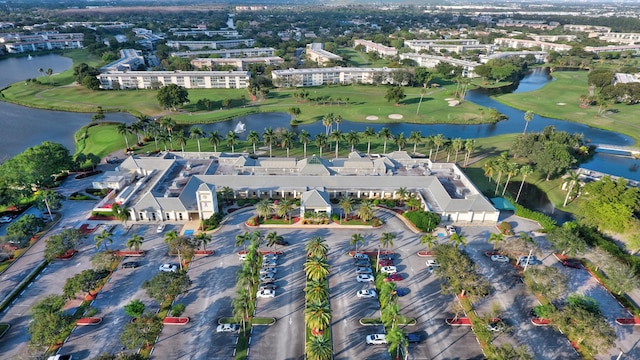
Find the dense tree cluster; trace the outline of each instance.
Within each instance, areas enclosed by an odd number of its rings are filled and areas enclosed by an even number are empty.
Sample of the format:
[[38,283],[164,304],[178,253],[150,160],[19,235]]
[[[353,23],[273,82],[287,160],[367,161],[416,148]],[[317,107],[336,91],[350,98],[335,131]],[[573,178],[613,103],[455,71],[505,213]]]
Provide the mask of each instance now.
[[157,95],[157,99],[162,107],[175,110],[178,105],[182,105],[189,102],[188,94],[188,90],[181,86],[174,84],[167,84],[159,89]]
[[620,233],[637,233],[639,230],[638,220],[635,216],[640,210],[640,190],[636,187],[627,187],[628,182],[622,178],[614,180],[607,176],[598,181],[588,183],[583,187],[582,195],[586,201],[582,201],[581,210],[577,213],[582,223],[604,230]]

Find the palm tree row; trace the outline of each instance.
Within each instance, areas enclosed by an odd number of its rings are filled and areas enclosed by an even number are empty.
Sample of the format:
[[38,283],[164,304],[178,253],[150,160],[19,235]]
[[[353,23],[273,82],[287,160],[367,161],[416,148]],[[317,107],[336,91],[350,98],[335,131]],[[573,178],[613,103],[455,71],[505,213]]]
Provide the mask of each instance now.
[[[256,304],[258,286],[260,279],[260,270],[262,263],[262,255],[259,250],[263,240],[262,234],[258,231],[252,232],[245,232],[236,236],[235,246],[238,247],[242,246],[246,253],[246,258],[237,274],[236,296],[232,301],[234,319],[242,324],[244,332],[246,330],[246,321],[249,321],[254,312]],[[248,241],[250,246],[245,246]]]
[[521,165],[515,162],[510,162],[509,159],[507,151],[501,153],[498,157],[491,159],[484,164],[484,174],[488,177],[490,181],[493,181],[493,175],[496,174],[496,186],[494,194],[497,197],[501,183],[502,176],[506,174],[506,180],[501,195],[504,196],[506,192],[509,183],[514,176],[521,175],[522,177],[521,183],[515,201],[518,201],[525,182],[527,177],[534,172],[534,167],[528,164]]
[[327,249],[326,241],[322,238],[317,236],[308,240],[305,249],[307,253],[307,259],[304,265],[304,270],[306,275],[307,281],[304,291],[306,304],[305,313],[305,321],[308,328],[312,329],[311,336],[307,339],[305,352],[308,359],[321,360],[328,360],[333,358],[332,349],[332,345],[328,337],[324,337],[324,330],[331,325],[331,309],[328,301],[329,297],[328,283],[327,278],[329,274],[329,266],[327,262]]
[[276,202],[274,202],[269,199],[263,199],[256,203],[256,211],[259,217],[262,217],[265,222],[268,218],[268,217],[274,214],[281,218],[285,218],[290,224],[291,218],[290,214],[294,210],[296,203],[296,199],[290,198],[292,199],[281,199]]

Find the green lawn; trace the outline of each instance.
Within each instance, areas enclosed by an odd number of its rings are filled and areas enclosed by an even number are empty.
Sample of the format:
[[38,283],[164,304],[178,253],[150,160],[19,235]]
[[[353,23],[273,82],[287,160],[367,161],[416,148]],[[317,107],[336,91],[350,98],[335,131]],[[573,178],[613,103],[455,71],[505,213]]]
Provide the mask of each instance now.
[[592,106],[588,108],[580,108],[579,96],[589,94],[586,71],[561,71],[552,73],[555,81],[549,83],[541,89],[531,92],[506,94],[497,96],[496,100],[515,108],[526,111],[530,110],[539,115],[582,123],[595,127],[623,133],[634,138],[636,142],[640,141],[640,124],[637,120],[640,116],[640,105],[615,104],[603,114],[599,115],[597,106]]

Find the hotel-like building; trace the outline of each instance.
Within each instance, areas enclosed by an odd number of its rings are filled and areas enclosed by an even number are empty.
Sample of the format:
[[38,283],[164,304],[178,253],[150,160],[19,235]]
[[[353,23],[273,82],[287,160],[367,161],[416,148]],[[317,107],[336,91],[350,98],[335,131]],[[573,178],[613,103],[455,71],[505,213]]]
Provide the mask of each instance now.
[[246,71],[177,71],[108,71],[97,76],[100,82],[100,87],[107,90],[114,89],[156,89],[169,84],[175,84],[190,89],[195,89],[199,88],[203,89],[220,88],[230,89],[235,88],[247,88],[250,78],[250,73]]

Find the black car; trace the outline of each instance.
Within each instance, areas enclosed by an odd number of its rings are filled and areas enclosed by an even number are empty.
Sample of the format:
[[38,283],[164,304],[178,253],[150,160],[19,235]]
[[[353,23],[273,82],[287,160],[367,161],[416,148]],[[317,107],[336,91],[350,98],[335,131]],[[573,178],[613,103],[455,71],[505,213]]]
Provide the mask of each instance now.
[[562,263],[563,266],[577,269],[581,269],[582,268],[582,264],[577,260],[564,260]]
[[278,239],[274,242],[278,245],[284,246],[288,246],[290,244],[286,241],[281,239]]
[[418,343],[422,341],[422,337],[421,334],[417,333],[410,333],[405,335],[408,343]]
[[121,268],[125,269],[126,268],[136,268],[140,266],[140,263],[136,261],[129,261],[131,262],[126,262],[122,264],[121,263]]
[[278,286],[272,283],[266,284],[268,283],[263,283],[259,285],[259,290],[276,290]]

